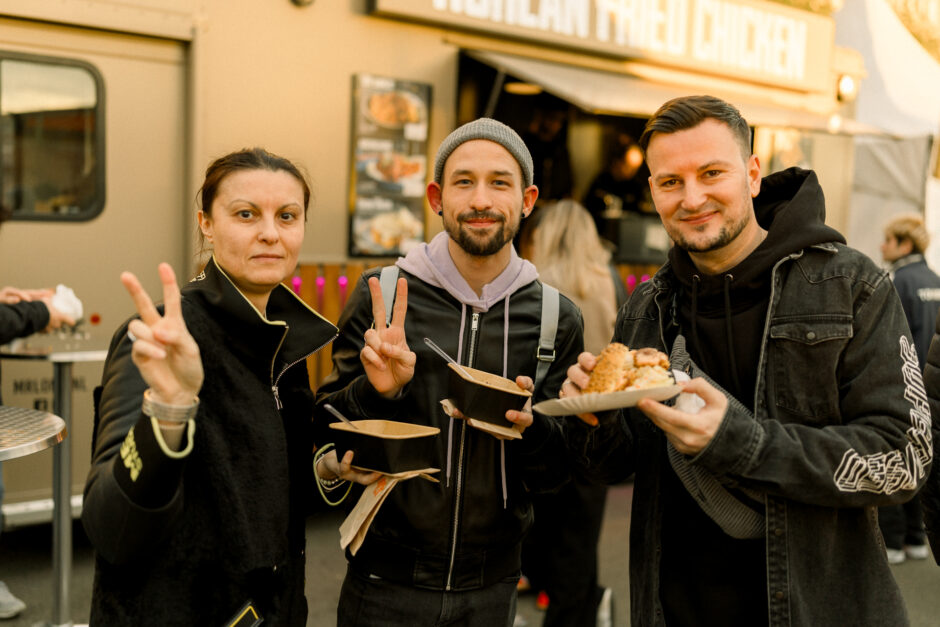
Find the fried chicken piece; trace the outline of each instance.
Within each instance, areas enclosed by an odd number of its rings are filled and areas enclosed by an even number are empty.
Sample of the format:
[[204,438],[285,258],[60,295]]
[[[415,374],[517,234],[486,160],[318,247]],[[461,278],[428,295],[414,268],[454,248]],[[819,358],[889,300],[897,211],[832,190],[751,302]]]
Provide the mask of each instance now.
[[632,384],[635,375],[634,364],[634,351],[630,351],[628,347],[620,343],[612,343],[603,349],[599,355],[597,363],[590,376],[589,383],[583,391],[585,393],[608,393],[622,390]]
[[670,365],[667,355],[653,348],[646,348],[632,350],[620,343],[612,343],[603,349],[583,393],[608,393],[621,391],[632,388],[641,388],[668,385],[673,381],[669,370]]

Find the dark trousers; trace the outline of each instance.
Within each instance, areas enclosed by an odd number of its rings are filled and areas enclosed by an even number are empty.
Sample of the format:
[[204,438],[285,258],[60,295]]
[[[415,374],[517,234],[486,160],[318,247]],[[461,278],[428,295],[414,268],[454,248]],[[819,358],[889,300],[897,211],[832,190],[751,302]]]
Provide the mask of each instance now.
[[893,549],[902,549],[904,545],[925,545],[925,534],[923,522],[923,512],[919,494],[915,496],[905,503],[897,505],[880,507],[878,511],[879,524],[886,546]]
[[606,500],[607,486],[578,478],[573,478],[556,494],[536,495],[533,499],[535,522],[523,545],[523,572],[530,581],[534,590],[543,590],[549,595],[549,605],[542,627],[595,627],[597,610],[604,589],[598,585],[597,564],[597,549]]
[[455,592],[427,590],[399,584],[373,576],[358,573],[349,567],[341,590],[337,616],[337,627],[438,627],[442,626],[481,627],[512,627],[516,610],[516,587],[518,576],[478,590]]

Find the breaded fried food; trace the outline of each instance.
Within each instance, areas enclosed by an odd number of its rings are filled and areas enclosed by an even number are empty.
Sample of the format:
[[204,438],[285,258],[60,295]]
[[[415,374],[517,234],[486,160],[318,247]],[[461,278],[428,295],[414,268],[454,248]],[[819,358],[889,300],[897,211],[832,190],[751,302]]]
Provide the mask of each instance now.
[[598,356],[598,360],[583,393],[611,393],[625,390],[669,385],[673,383],[668,356],[654,348],[646,348],[631,350],[625,345],[616,342],[606,346]]
[[626,389],[632,382],[632,375],[635,375],[634,364],[634,352],[621,343],[611,343],[599,353],[597,363],[590,376],[589,383],[582,393],[608,393]]
[[635,366],[638,368],[646,366],[659,366],[668,369],[670,365],[667,355],[660,351],[652,348],[642,348],[635,351],[634,360]]

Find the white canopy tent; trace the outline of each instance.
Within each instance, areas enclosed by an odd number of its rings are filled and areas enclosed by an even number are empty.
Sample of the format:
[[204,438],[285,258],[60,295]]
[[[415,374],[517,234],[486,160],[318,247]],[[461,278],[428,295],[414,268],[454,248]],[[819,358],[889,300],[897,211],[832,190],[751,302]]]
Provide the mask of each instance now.
[[[862,54],[868,76],[861,84],[856,105],[856,121],[884,129],[889,136],[856,136],[855,172],[846,237],[849,244],[881,262],[879,247],[883,237],[883,226],[892,215],[912,211],[925,211],[928,226],[935,238],[940,240],[940,181],[932,177],[930,171],[930,148],[940,129],[940,66],[909,32],[885,0],[850,0],[836,15],[836,44],[856,49]],[[940,268],[940,245],[933,245],[927,253],[932,267]]]

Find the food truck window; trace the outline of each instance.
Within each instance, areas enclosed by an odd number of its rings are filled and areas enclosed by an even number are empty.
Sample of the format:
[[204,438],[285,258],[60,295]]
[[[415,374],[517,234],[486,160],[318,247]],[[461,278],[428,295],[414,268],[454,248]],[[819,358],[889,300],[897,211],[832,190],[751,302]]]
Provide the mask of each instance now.
[[0,200],[3,210],[14,220],[82,221],[92,219],[100,213],[104,205],[104,182],[103,89],[101,76],[93,66],[76,60],[34,56],[0,51]]

